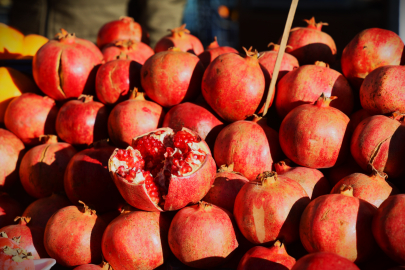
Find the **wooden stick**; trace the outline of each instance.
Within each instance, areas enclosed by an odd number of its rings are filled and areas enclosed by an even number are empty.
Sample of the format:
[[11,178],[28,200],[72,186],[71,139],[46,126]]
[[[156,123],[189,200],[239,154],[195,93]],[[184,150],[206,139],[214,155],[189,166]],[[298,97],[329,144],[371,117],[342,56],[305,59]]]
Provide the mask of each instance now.
[[292,0],[292,1],[287,19],[283,34],[280,45],[274,69],[272,76],[270,85],[267,98],[266,101],[263,114],[263,117],[267,114],[270,103],[271,97],[271,93],[275,92],[275,87],[279,72],[283,56],[285,51],[288,38],[291,27],[294,17],[298,3],[298,0]]

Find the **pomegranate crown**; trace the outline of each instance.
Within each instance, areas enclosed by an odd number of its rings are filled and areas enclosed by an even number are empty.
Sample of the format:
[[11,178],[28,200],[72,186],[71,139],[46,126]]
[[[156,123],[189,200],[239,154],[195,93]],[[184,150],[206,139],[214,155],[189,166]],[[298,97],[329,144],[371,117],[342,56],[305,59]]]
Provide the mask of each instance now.
[[125,23],[129,23],[134,22],[134,19],[131,17],[130,17],[123,15],[124,16],[120,16],[119,20]]
[[65,29],[61,28],[60,30],[61,32],[56,34],[55,37],[58,40],[62,40],[66,39],[75,38],[75,33],[68,33]]
[[[280,45],[278,44],[276,44],[272,42],[270,42],[267,47],[268,47],[273,51],[279,51]],[[290,45],[286,45],[286,48],[288,48],[292,50],[294,48]]]
[[221,172],[228,172],[244,176],[239,172],[235,172],[234,169],[234,163],[232,163],[228,165],[225,164],[221,165],[219,169],[218,170],[219,174]]
[[31,220],[31,217],[25,216],[17,216],[14,220],[14,222],[20,221],[19,222],[20,225],[24,225],[28,224]]
[[245,52],[247,57],[255,59],[259,59],[260,57],[264,55],[265,54],[260,55],[257,50],[252,51],[252,47],[253,49],[252,45],[249,49],[247,49],[244,47],[242,47]]
[[114,43],[115,46],[124,48],[128,49],[132,49],[135,48],[138,42],[134,40],[130,39],[126,40],[120,40]]
[[168,29],[172,34],[172,36],[177,36],[181,37],[185,35],[190,34],[190,32],[187,28],[186,30],[186,24],[184,24],[179,27],[172,29]]
[[84,202],[79,200],[78,202],[81,204],[83,204],[83,207],[81,211],[82,212],[89,215],[95,215],[96,213],[96,211],[92,209],[89,208]]
[[402,113],[398,111],[395,112],[394,111],[390,117],[391,119],[396,120],[402,122],[405,120],[405,114]]
[[319,97],[315,103],[315,105],[322,107],[328,107],[330,104],[330,102],[338,98],[337,96],[333,96],[327,97],[323,91],[320,97]]
[[275,182],[276,182],[278,177],[276,172],[272,171],[265,171],[265,172],[258,174],[257,178],[256,176],[256,181],[253,183],[260,184],[263,186],[267,186]]
[[214,41],[210,43],[208,47],[205,49],[209,50],[207,49],[212,49],[220,47],[217,41],[217,37],[215,35],[214,40]]
[[58,141],[58,139],[56,135],[40,135],[39,138],[39,142],[43,144],[50,144],[57,143]]
[[351,185],[347,185],[343,184],[340,189],[340,194],[347,196],[353,197],[354,196],[353,193],[353,187]]
[[312,17],[312,18],[308,20],[306,19],[303,20],[309,25],[306,27],[313,29],[317,29],[317,30],[321,31],[322,26],[328,26],[328,23],[320,22],[316,23],[314,17]]

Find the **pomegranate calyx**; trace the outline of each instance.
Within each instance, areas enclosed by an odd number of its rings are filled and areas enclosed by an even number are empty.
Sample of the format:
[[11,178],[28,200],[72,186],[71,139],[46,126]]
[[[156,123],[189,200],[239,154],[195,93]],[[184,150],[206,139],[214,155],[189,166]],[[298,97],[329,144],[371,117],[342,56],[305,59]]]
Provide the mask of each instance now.
[[262,186],[268,186],[276,182],[277,180],[277,173],[273,171],[267,171],[262,173],[261,173],[257,176],[256,180],[258,180],[259,184],[260,182]]
[[398,111],[394,112],[393,112],[391,116],[388,118],[394,119],[392,120],[396,120],[402,123],[403,121],[404,123],[405,118],[405,114],[402,113]]
[[291,161],[288,159],[286,159],[284,160],[274,164],[274,166],[276,170],[277,174],[282,174],[286,172],[291,170],[293,168],[289,165],[291,165]]
[[56,135],[40,135],[39,138],[39,142],[43,144],[51,144],[58,143],[58,139]]
[[343,195],[351,197],[354,197],[353,192],[353,187],[351,185],[347,185],[343,184],[340,189],[340,194]]
[[143,92],[139,92],[138,88],[136,87],[134,87],[134,89],[130,91],[130,95],[128,99],[130,100],[134,99],[135,100],[146,100],[145,98],[146,94]]
[[177,52],[181,52],[182,50],[180,48],[176,47],[171,47],[167,50],[170,51]]
[[130,58],[128,55],[121,51],[119,55],[117,56],[117,60],[129,60]]
[[128,204],[126,204],[121,210],[121,214],[126,214],[132,212],[136,210],[137,209],[132,206]]
[[207,50],[208,50],[220,47],[217,41],[217,37],[215,35],[214,40],[214,41],[209,44],[206,49]]
[[60,29],[61,33],[57,33],[55,36],[56,39],[61,41],[64,40],[72,40],[70,39],[74,40],[75,36],[75,33],[69,33],[64,29],[62,28]]
[[6,232],[2,231],[0,233],[0,237],[3,238],[8,238],[8,234],[7,236]]
[[134,19],[131,17],[123,15],[124,16],[120,16],[119,20],[123,22],[128,23],[134,22]]
[[234,163],[232,163],[228,165],[225,164],[221,165],[219,169],[218,168],[218,172],[233,172],[234,167]]
[[190,34],[190,32],[187,28],[186,30],[186,24],[184,24],[179,27],[173,29],[169,29],[167,30],[171,32],[173,37],[183,37],[185,35]]
[[316,60],[315,65],[318,66],[329,68],[329,64],[321,61],[317,61]]
[[259,54],[257,50],[252,51],[253,47],[252,46],[248,49],[247,49],[244,47],[242,47],[244,50],[246,54],[246,57],[249,59],[253,59],[257,60],[264,55],[264,53],[260,54]]
[[322,26],[328,26],[328,23],[320,22],[316,23],[314,17],[312,17],[312,18],[308,20],[306,19],[303,20],[308,24],[307,27],[307,28],[314,29],[321,31]]
[[81,210],[82,213],[89,215],[95,215],[96,213],[96,211],[90,208],[83,202],[79,200],[78,202],[81,204],[83,204],[83,208]]
[[93,100],[93,96],[91,95],[80,95],[78,98],[78,100],[80,100],[84,103],[92,102]]
[[22,216],[18,216],[14,219],[14,223],[15,222],[19,221],[19,225],[24,225],[28,224],[31,220],[31,217]]
[[107,270],[112,270],[112,266],[107,262],[106,261],[102,261],[102,263],[98,266],[102,269]]
[[199,208],[203,209],[205,210],[213,207],[213,205],[204,201],[199,201],[198,204]]
[[327,97],[323,91],[320,97],[319,97],[315,103],[315,105],[319,106],[320,107],[329,107],[331,101],[332,101],[338,98],[337,96],[333,96]]
[[[276,44],[272,42],[271,42],[266,46],[270,48],[270,50],[271,51],[279,51],[280,45],[278,44]],[[294,48],[290,45],[286,45],[286,48],[288,48],[292,50]],[[273,47],[271,48],[269,47]]]
[[371,176],[374,177],[379,177],[384,179],[384,180],[388,179],[388,175],[382,171],[378,171],[374,166],[371,165],[373,164],[369,164],[371,168]]

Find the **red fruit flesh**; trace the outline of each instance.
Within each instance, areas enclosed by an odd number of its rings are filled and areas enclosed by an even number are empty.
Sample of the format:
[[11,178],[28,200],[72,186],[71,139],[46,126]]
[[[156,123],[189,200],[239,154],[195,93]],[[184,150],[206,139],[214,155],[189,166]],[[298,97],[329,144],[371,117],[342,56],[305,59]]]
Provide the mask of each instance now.
[[104,231],[107,225],[104,221],[97,216],[94,210],[89,209],[85,204],[84,207],[68,206],[57,211],[49,220],[45,229],[44,239],[44,243],[47,253],[60,264],[67,267],[73,267],[79,265],[93,263],[101,261],[101,242]]
[[18,201],[17,201],[8,194],[3,192],[4,193],[0,193],[0,228],[9,225],[13,224],[14,219],[16,216],[20,216],[23,211],[23,209]]
[[341,62],[342,71],[345,76],[350,82],[355,89],[359,89],[364,79],[370,72],[379,67],[389,65],[399,65],[403,54],[404,44],[400,37],[395,33],[388,30],[376,28],[370,28],[363,31],[356,35],[344,49],[342,53]]
[[159,104],[164,107],[170,107],[195,98],[200,94],[201,82],[204,72],[204,68],[198,57],[192,54],[180,51],[177,47],[156,54],[149,58],[142,67],[141,74],[141,83],[146,95]]
[[293,266],[292,270],[335,270],[339,269],[352,270],[360,270],[354,263],[345,258],[338,255],[334,253],[328,252],[316,252],[307,255],[297,261],[295,265]]
[[93,101],[93,96],[84,96],[79,98],[79,100],[72,100],[64,104],[61,108],[56,119],[56,132],[61,139],[73,145],[89,145],[94,142],[108,138],[107,122],[109,114],[107,107],[102,103]]
[[18,246],[16,242],[8,238],[5,233],[1,233],[0,242],[0,269],[9,270],[35,270],[35,268],[32,254],[19,246]]
[[129,100],[124,101],[116,105],[111,112],[108,119],[108,131],[110,138],[115,145],[121,148],[125,148],[131,145],[133,138],[154,130],[161,126],[165,114],[161,106],[154,102],[145,100],[143,93],[135,93],[134,91]]
[[125,200],[134,207],[148,211],[177,210],[191,203],[196,203],[204,197],[214,181],[216,167],[207,145],[193,132],[185,128],[175,133],[169,128],[161,128],[147,134],[134,138],[132,145],[125,150],[121,149],[116,149],[110,158],[108,166],[115,183]]
[[169,245],[173,253],[180,261],[188,266],[204,269],[215,267],[225,263],[230,253],[238,247],[238,244],[233,226],[229,213],[214,205],[204,202],[200,202],[199,204],[183,208],[174,217],[170,226],[169,233]]
[[25,93],[11,101],[6,110],[4,121],[6,128],[15,134],[24,144],[33,145],[39,144],[39,137],[48,134],[55,134],[55,122],[58,111],[55,101],[47,96],[43,97],[33,93]]
[[317,62],[315,64],[302,66],[286,74],[277,86],[277,95],[275,101],[276,109],[279,116],[283,118],[292,110],[302,104],[314,104],[323,92],[326,97],[337,96],[338,98],[330,104],[331,106],[338,109],[347,115],[350,115],[353,109],[354,103],[354,98],[352,90],[349,83],[343,75],[325,65],[325,63]]
[[[25,147],[23,143],[19,138],[9,131],[5,129],[0,128],[0,156],[2,157],[0,160],[0,168],[2,168],[0,171],[0,190],[6,189],[13,185],[14,183],[18,181],[18,170],[19,164],[25,152],[24,149]],[[0,224],[1,227],[1,221]]]
[[136,42],[132,40],[122,40],[115,43],[111,43],[104,46],[102,50],[103,55],[106,62],[116,60],[119,55],[123,53],[127,55],[128,59],[136,62],[143,65],[147,59],[154,55],[154,51],[146,44],[142,42]]
[[220,55],[227,53],[236,53],[237,55],[238,51],[237,50],[231,47],[225,46],[219,46],[219,45],[215,36],[215,40],[209,45],[205,51],[198,55],[198,56],[205,68],[217,57]]
[[94,91],[94,84],[97,67],[101,63],[103,56],[98,48],[92,42],[78,38],[62,29],[62,33],[57,35],[56,39],[48,42],[38,50],[33,60],[33,76],[38,86],[45,94],[54,99],[60,101],[70,98],[76,98],[83,94],[92,94]]
[[304,189],[296,182],[282,175],[278,176],[276,172],[265,172],[259,176],[257,180],[243,186],[236,198],[234,208],[234,216],[239,228],[244,236],[251,242],[257,244],[269,243],[280,238],[284,243],[289,244],[299,239],[299,232],[298,228],[301,215],[310,200]]

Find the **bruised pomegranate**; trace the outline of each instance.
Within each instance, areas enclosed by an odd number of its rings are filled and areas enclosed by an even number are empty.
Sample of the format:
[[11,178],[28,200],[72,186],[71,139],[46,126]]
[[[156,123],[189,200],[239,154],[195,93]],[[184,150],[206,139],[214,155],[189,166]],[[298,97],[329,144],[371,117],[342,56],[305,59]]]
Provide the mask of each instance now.
[[99,265],[91,264],[87,264],[81,265],[77,267],[76,267],[72,270],[102,270],[100,269],[107,270],[111,270],[111,266],[107,262],[103,262]]
[[323,25],[329,25],[326,23],[320,22],[316,23],[314,17],[309,20],[303,20],[308,24],[307,27],[299,27],[291,29],[287,43],[288,46],[285,51],[296,57],[301,65],[314,64],[317,60],[331,64],[335,61],[337,51],[335,43],[331,36],[321,30]]
[[170,248],[175,256],[183,263],[189,266],[204,269],[215,267],[225,263],[230,253],[238,247],[238,243],[231,219],[229,213],[214,205],[203,202],[198,203],[198,204],[186,207],[180,210],[174,217],[170,226],[168,238]]
[[360,270],[354,263],[349,260],[334,253],[330,252],[326,252],[320,251],[322,252],[317,252],[309,254],[299,259],[293,267],[292,270],[335,270],[339,269],[352,270]]
[[371,258],[376,250],[377,246],[372,234],[371,227],[373,217],[377,210],[375,206],[363,200],[353,197],[353,190],[351,186],[347,186],[340,194],[333,194],[321,196],[312,201],[307,207],[301,216],[300,225],[300,235],[301,241],[307,251],[311,253],[322,251],[332,252],[348,259],[353,262],[361,262]]
[[198,135],[186,128],[176,132],[168,128],[161,128],[133,139],[132,146],[125,149],[116,149],[109,160],[108,167],[116,185],[127,203],[138,209],[149,211],[171,211],[180,209],[191,203],[196,203],[204,197],[213,183],[215,178],[216,166],[207,145]]
[[215,40],[207,47],[205,51],[198,55],[199,58],[203,64],[205,68],[217,57],[220,55],[227,53],[236,53],[237,55],[238,51],[237,50],[231,47],[225,46],[219,46],[218,41],[217,43],[217,39],[215,36]]
[[84,207],[70,206],[64,207],[56,212],[49,220],[45,229],[44,239],[44,243],[47,253],[60,264],[67,267],[73,267],[79,265],[93,263],[101,261],[101,242],[103,233],[107,225],[104,221],[97,216],[94,210],[90,209],[83,203]]
[[24,144],[33,145],[39,144],[39,137],[42,135],[51,134],[55,134],[55,121],[58,113],[58,109],[54,100],[46,96],[45,97],[32,93],[25,93],[20,96],[12,100],[8,106],[5,113],[4,122],[7,129],[15,134]]
[[258,176],[256,180],[243,186],[236,198],[234,208],[234,216],[239,228],[244,236],[251,242],[257,244],[269,243],[280,238],[284,243],[289,244],[299,239],[299,221],[302,213],[310,201],[309,197],[303,188],[296,182],[282,175],[278,175],[274,172],[264,172]]
[[0,192],[0,228],[9,225],[13,224],[14,219],[16,216],[20,216],[23,211],[23,209],[19,202],[17,201],[12,197],[8,194],[3,192]]
[[155,212],[133,211],[128,213],[122,214],[112,221],[105,230],[102,240],[102,249],[104,258],[106,259],[114,270],[131,269],[136,269],[151,270],[163,264],[165,258],[167,258],[169,248],[167,242],[167,237],[170,223],[168,218],[163,213]]
[[190,34],[190,31],[185,28],[187,24],[183,24],[182,26],[172,29],[170,34],[160,39],[157,43],[155,47],[155,53],[165,51],[172,47],[178,47],[181,51],[186,52],[192,53],[198,55],[202,53],[204,49],[202,44],[198,38]]
[[4,232],[0,232],[0,269],[9,270],[35,270],[34,259],[31,253],[22,248],[14,241],[8,238],[8,236]]
[[127,55],[128,59],[136,62],[143,65],[147,59],[151,57],[155,53],[149,46],[142,42],[138,42],[131,40],[122,40],[114,43],[110,43],[104,46],[102,52],[104,57],[104,61],[108,62],[117,59],[118,56],[123,53]]
[[70,34],[61,28],[61,33],[57,34],[55,40],[51,40],[41,47],[35,55],[33,59],[33,76],[36,83],[43,92],[50,97],[58,101],[65,100],[69,98],[76,98],[83,94],[91,94],[94,90],[94,84],[97,67],[101,63],[103,56],[98,48],[91,42],[84,39],[76,38],[74,34]]

